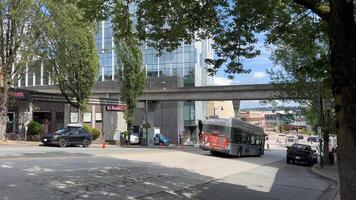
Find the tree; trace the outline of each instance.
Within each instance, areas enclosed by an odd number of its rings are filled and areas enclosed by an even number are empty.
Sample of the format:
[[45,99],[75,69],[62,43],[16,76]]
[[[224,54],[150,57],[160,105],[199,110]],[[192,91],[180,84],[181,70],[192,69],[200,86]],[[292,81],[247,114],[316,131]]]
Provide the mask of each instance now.
[[112,20],[115,44],[117,58],[117,62],[120,67],[119,74],[121,90],[120,95],[127,105],[127,108],[124,112],[124,117],[127,123],[127,129],[130,133],[133,119],[133,115],[139,96],[143,93],[146,77],[146,72],[142,65],[142,53],[140,47],[141,42],[137,33],[134,28],[134,26],[129,8],[132,3],[138,2],[134,0],[118,0],[114,1],[106,0],[95,1],[91,0],[85,1],[73,0],[70,2],[75,2],[82,10],[87,17],[92,20]]
[[6,1],[1,1],[0,6],[0,141],[5,139],[6,121],[8,97],[9,88],[23,75],[29,63],[37,58],[36,54],[38,45],[42,40],[43,31],[42,27],[49,22],[50,18],[47,16],[43,7],[45,0],[40,1],[36,0],[23,0],[19,1],[15,0],[10,0]]
[[51,23],[46,26],[46,33],[47,39],[43,46],[43,51],[47,58],[46,67],[48,71],[50,71],[52,79],[57,83],[63,95],[70,104],[78,109],[79,122],[82,122],[82,111],[87,103],[87,101],[91,94],[91,89],[96,81],[99,65],[98,57],[94,41],[94,24],[86,19],[84,19],[79,9],[73,4],[66,3],[62,5],[62,15],[58,15],[54,12],[56,4],[47,4],[48,13],[52,18]]
[[[335,100],[334,105],[336,116],[336,125],[338,137],[338,158],[341,195],[342,199],[353,199],[356,195],[356,170],[356,156],[356,131],[355,118],[356,107],[355,102],[356,92],[356,44],[355,1],[347,0],[292,0],[280,1],[276,0],[260,1],[237,0],[233,1],[196,1],[192,0],[185,1],[184,17],[177,16],[172,11],[179,8],[177,1],[164,1],[168,6],[154,5],[155,1],[147,0],[137,5],[144,5],[139,8],[138,23],[142,37],[159,47],[171,46],[184,39],[191,39],[191,33],[204,31],[205,22],[209,19],[211,24],[219,24],[218,28],[224,32],[218,38],[225,42],[219,42],[215,45],[215,49],[224,53],[222,58],[215,59],[214,66],[227,66],[232,68],[227,71],[233,73],[243,71],[241,66],[236,58],[253,58],[249,53],[256,42],[250,34],[260,32],[273,33],[267,36],[290,35],[295,34],[285,27],[291,27],[295,22],[308,15],[315,14],[317,19],[325,23],[330,52],[330,68],[329,72],[332,88],[332,93]],[[233,28],[239,33],[239,37],[244,39],[237,40],[233,30],[229,29],[225,23],[218,23],[223,19],[239,19],[247,22]],[[201,24],[196,24],[195,20],[204,18]],[[198,7],[190,6],[196,3],[200,2]],[[185,16],[191,16],[190,20],[186,20]],[[214,21],[219,13],[218,22]],[[177,22],[168,21],[175,18]],[[273,41],[269,36],[268,42]],[[215,2],[224,2],[216,5]],[[213,11],[211,13],[204,11]],[[198,13],[199,17],[194,14]]]
[[[273,37],[280,35],[294,35],[290,28],[297,21],[306,16],[314,14],[317,20],[324,23],[327,31],[328,45],[330,53],[330,68],[329,72],[332,89],[332,94],[335,100],[334,105],[336,116],[336,125],[338,137],[338,158],[341,195],[342,199],[353,199],[356,195],[356,158],[356,122],[356,107],[355,102],[356,94],[356,42],[355,1],[349,0],[287,0],[283,1],[277,0],[252,1],[248,0],[223,1],[219,0],[167,0],[163,1],[149,0],[136,0],[137,8],[137,29],[140,40],[146,41],[152,46],[159,50],[174,50],[183,42],[189,42],[195,39],[201,39],[213,36],[215,40],[222,40],[214,45],[215,52],[220,52],[220,58],[206,61],[213,65],[212,72],[223,66],[228,66],[227,73],[243,72],[247,69],[241,64],[241,59],[247,59],[255,57],[260,52],[253,50],[257,39],[250,33],[267,33],[268,37],[267,42],[274,42]],[[102,5],[110,5],[110,0],[104,0]],[[224,19],[232,24],[222,23]]]
[[130,1],[117,1],[113,10],[112,20],[115,40],[118,62],[122,69],[120,74],[119,74],[121,86],[121,96],[124,100],[128,108],[124,112],[124,117],[127,123],[127,130],[130,132],[132,124],[134,110],[136,109],[136,105],[138,101],[138,97],[143,93],[145,83],[146,75],[145,70],[142,65],[142,55],[140,47],[140,43],[134,30],[133,23],[129,11],[129,5]]
[[[330,73],[329,52],[327,46],[328,41],[326,28],[324,22],[316,20],[314,15],[307,15],[294,23],[293,26],[286,27],[293,35],[286,34],[275,36],[272,33],[270,38],[275,46],[272,58],[277,67],[281,67],[282,69],[268,71],[271,76],[271,82],[282,91],[280,95],[290,97],[300,104],[303,112],[312,124],[316,130],[317,126],[321,126],[324,140],[324,155],[328,155],[329,151],[329,134],[335,133],[335,113],[333,107],[334,100],[332,96],[331,88]],[[319,106],[321,110],[320,120],[318,118]],[[325,156],[323,160],[328,161],[328,156]],[[319,89],[320,93],[320,103],[319,100]]]

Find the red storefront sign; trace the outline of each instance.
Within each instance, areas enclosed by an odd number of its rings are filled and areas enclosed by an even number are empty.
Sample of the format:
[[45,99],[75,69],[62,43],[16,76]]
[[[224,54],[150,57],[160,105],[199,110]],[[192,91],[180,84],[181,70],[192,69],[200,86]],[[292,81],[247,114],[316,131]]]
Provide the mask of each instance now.
[[107,105],[106,107],[106,111],[123,111],[127,109],[127,105]]

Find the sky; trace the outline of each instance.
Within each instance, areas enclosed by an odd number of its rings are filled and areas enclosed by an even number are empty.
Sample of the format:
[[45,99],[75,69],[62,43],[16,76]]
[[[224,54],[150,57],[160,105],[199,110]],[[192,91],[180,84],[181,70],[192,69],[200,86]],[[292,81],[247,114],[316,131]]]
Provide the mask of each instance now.
[[[259,34],[255,36],[257,36],[258,40],[256,47],[258,49],[261,51],[260,55],[252,59],[246,59],[242,62],[246,68],[251,70],[251,72],[247,74],[241,74],[235,75],[235,79],[232,80],[227,78],[227,76],[221,68],[214,77],[214,85],[234,85],[257,84],[266,84],[270,82],[270,78],[267,72],[268,69],[272,69],[276,70],[281,68],[279,66],[275,66],[273,62],[270,58],[272,52],[270,47],[264,45],[265,35],[263,34]],[[242,101],[240,107],[242,108],[246,108],[265,107],[269,105],[263,105],[258,102],[260,101]],[[291,102],[285,103],[278,101],[279,105],[293,106],[297,106],[298,104]]]

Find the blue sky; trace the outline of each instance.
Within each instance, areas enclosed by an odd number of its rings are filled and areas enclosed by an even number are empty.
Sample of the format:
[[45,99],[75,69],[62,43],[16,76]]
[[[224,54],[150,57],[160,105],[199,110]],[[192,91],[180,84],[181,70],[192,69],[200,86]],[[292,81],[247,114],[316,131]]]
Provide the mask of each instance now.
[[[272,52],[270,47],[264,45],[265,35],[263,34],[257,34],[258,42],[255,48],[261,51],[260,55],[252,59],[246,59],[242,61],[246,69],[251,69],[251,72],[247,74],[241,74],[235,75],[235,79],[231,80],[227,78],[227,76],[222,69],[219,70],[214,78],[215,85],[232,85],[255,84],[265,84],[270,82],[269,74],[267,74],[267,69],[278,68],[274,66],[274,64],[270,58]],[[241,101],[241,108],[265,107],[267,105],[262,105],[257,101]],[[280,105],[293,106],[297,106],[297,104],[292,102],[286,103],[279,102]]]

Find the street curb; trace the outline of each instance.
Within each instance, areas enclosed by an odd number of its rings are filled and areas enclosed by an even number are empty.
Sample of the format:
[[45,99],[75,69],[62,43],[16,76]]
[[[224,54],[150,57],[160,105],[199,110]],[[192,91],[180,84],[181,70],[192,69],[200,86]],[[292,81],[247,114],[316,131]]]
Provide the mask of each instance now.
[[339,192],[339,180],[333,177],[328,175],[321,172],[317,169],[316,168],[314,164],[313,166],[309,168],[309,169],[311,173],[321,177],[325,179],[327,179],[335,183],[336,184],[336,188],[331,191],[331,194],[329,200],[336,200],[337,195]]

